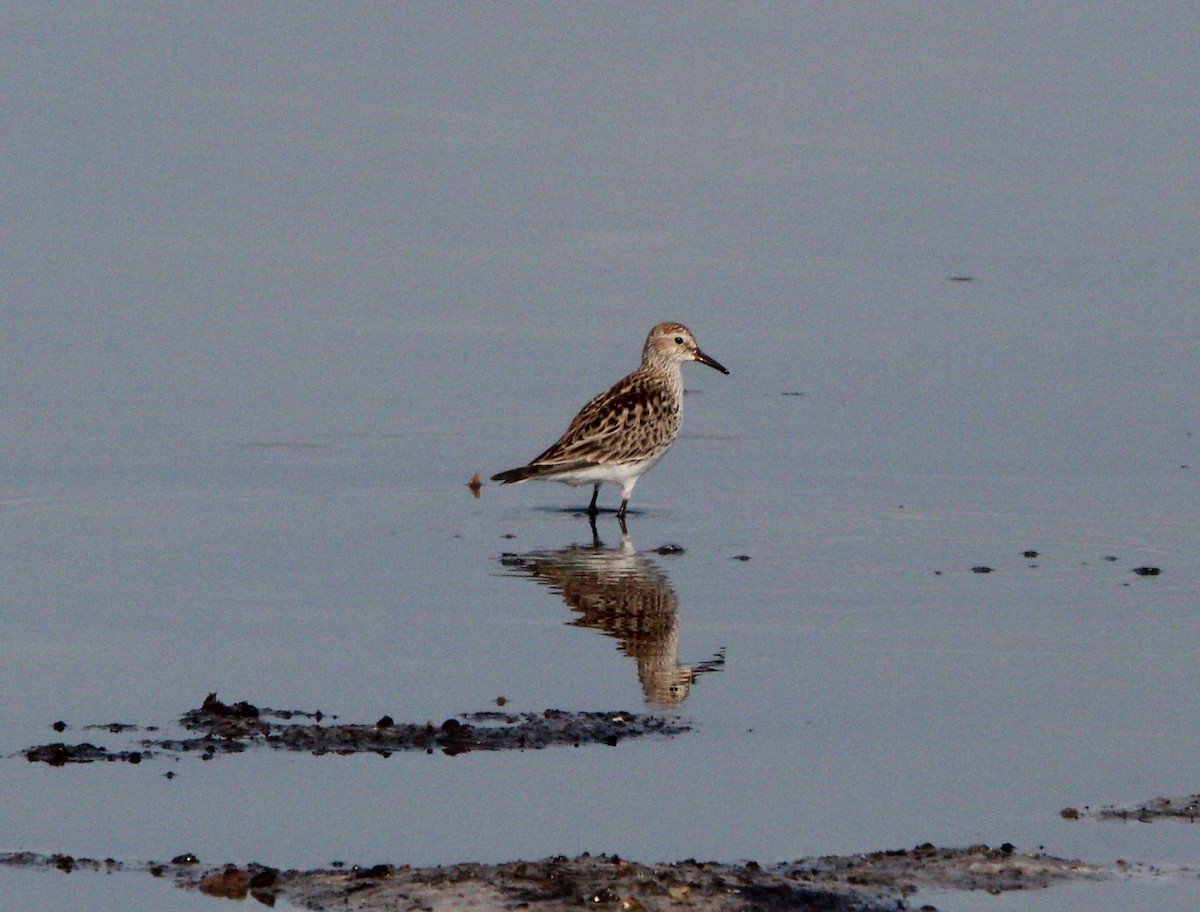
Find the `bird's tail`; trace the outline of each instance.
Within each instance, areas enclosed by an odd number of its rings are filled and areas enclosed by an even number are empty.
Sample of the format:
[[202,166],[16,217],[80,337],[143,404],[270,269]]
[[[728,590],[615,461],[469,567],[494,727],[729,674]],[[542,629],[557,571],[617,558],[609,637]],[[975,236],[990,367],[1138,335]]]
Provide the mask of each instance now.
[[506,484],[518,483],[529,479],[539,474],[536,469],[527,466],[523,466],[500,472],[491,476],[491,480]]
[[505,484],[517,483],[532,479],[558,476],[564,473],[579,470],[597,465],[596,461],[582,460],[576,460],[571,462],[535,462],[495,474],[490,479]]

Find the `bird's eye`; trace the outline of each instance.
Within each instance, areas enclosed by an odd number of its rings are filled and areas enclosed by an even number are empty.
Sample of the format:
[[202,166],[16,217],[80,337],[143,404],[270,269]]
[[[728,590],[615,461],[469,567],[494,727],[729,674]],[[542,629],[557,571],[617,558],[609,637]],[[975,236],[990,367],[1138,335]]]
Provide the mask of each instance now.
[[675,343],[681,345],[685,342],[681,336],[676,336],[674,340]]

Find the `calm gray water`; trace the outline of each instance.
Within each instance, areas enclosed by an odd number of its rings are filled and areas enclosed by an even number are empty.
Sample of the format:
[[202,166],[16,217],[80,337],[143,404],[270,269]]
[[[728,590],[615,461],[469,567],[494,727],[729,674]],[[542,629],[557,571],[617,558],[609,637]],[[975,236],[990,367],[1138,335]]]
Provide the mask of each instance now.
[[[3,345],[0,471],[1,849],[277,864],[490,861],[592,850],[645,859],[777,859],[918,845],[1004,842],[1094,861],[1198,862],[1195,827],[1063,821],[1059,809],[1197,792],[1198,421],[1195,12],[1185,5],[1141,9],[1135,19],[1108,7],[916,4],[533,8],[386,5],[335,16],[319,5],[230,6],[9,6],[0,21]],[[209,693],[281,708],[320,709],[350,721],[438,719],[508,698],[511,709],[643,710],[655,666],[702,669],[676,708],[696,729],[678,740],[514,755],[324,757],[264,755],[51,769],[10,756],[25,746],[61,739],[123,743],[81,726],[115,721],[167,725]],[[600,549],[580,516],[589,492],[550,485],[468,491],[465,482],[523,462],[554,440],[580,405],[634,366],[647,329],[661,319],[683,320],[731,376],[689,365],[685,431],[670,455],[638,485],[625,550],[613,515],[599,517]],[[1,907],[216,907],[138,878],[2,872]],[[674,610],[642,655],[548,583],[576,572]],[[1072,908],[1195,907],[1194,883],[1074,887],[986,901],[1006,911]],[[549,568],[541,578],[502,559],[508,553]],[[980,898],[949,895],[939,908],[974,910]]]

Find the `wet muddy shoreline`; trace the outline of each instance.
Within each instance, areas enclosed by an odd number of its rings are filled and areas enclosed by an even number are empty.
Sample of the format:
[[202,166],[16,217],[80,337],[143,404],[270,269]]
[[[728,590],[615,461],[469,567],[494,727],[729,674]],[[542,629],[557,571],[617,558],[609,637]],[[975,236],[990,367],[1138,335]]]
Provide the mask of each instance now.
[[252,898],[269,907],[280,900],[311,910],[456,909],[494,910],[520,908],[553,912],[585,906],[631,910],[681,907],[700,910],[820,910],[824,912],[880,912],[884,910],[936,908],[920,898],[928,890],[983,890],[992,893],[1045,888],[1059,883],[1158,874],[1157,869],[1123,863],[1098,865],[1041,854],[1021,854],[1008,845],[940,848],[927,844],[911,849],[805,859],[769,866],[752,862],[729,864],[691,860],[660,864],[641,863],[609,855],[584,855],[489,865],[472,863],[429,867],[388,864],[285,871],[258,865],[207,865],[188,854],[168,862],[103,860],[31,853],[0,854],[0,865],[71,872],[140,873],[173,880],[178,887],[230,899]]
[[[926,891],[984,890],[993,893],[1046,888],[1059,883],[1136,876],[1196,876],[1192,871],[1123,861],[1101,864],[1017,851],[1013,845],[943,848],[928,843],[909,849],[805,859],[773,865],[687,860],[668,863],[643,863],[605,854],[488,864],[469,863],[416,867],[397,862],[361,866],[336,863],[328,868],[289,871],[256,864],[207,864],[188,852],[166,862],[87,858],[31,852],[0,853],[0,865],[65,872],[144,873],[213,896],[256,900],[269,906],[281,900],[306,909],[531,909],[552,911],[584,905],[636,910],[682,906],[703,910],[808,909],[835,912],[935,908],[918,898]],[[373,723],[347,723],[320,711],[270,709],[244,701],[225,703],[210,693],[200,707],[184,712],[177,722],[187,737],[161,737],[164,725],[116,723],[81,725],[81,731],[135,739],[133,746],[110,748],[88,742],[38,744],[9,757],[61,767],[67,764],[122,761],[131,763],[189,756],[207,760],[257,749],[299,751],[319,756],[414,751],[452,756],[473,751],[540,750],[555,746],[614,746],[631,737],[673,738],[691,730],[688,724],[674,717],[624,712],[570,712],[512,713],[497,709],[465,713],[439,723],[398,723],[388,715]],[[1059,814],[1066,820],[1196,820],[1200,797],[1193,795],[1175,799],[1157,798],[1137,805],[1065,808]],[[59,721],[51,727],[60,734],[71,728]]]

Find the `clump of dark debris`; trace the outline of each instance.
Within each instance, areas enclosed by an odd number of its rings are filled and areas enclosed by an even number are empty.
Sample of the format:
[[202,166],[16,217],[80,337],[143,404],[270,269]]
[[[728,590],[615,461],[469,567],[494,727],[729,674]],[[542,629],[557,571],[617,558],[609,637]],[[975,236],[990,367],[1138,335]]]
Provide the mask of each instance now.
[[143,759],[153,756],[153,752],[144,750],[124,751],[113,751],[87,742],[71,745],[60,742],[31,747],[22,752],[29,762],[44,762],[51,766],[60,767],[70,763],[85,763],[102,761],[111,762],[127,762],[133,764],[140,763]]
[[[441,722],[397,723],[388,715],[371,724],[337,723],[337,716],[294,710],[277,710],[244,702],[226,704],[210,693],[200,708],[186,711],[179,722],[194,737],[141,739],[140,750],[114,751],[90,743],[69,745],[60,742],[26,749],[23,754],[29,761],[61,766],[67,763],[121,760],[132,763],[163,754],[197,754],[204,759],[259,748],[307,752],[318,755],[372,752],[386,756],[395,752],[416,751],[454,755],[475,751],[538,750],[553,746],[615,745],[626,739],[650,736],[671,737],[691,729],[679,719],[628,712],[580,712],[550,709],[540,713],[512,713],[493,710],[461,714]],[[122,731],[158,731],[154,728],[122,726]]]
[[1109,805],[1094,809],[1087,807],[1080,808],[1068,807],[1059,812],[1064,819],[1074,820],[1083,817],[1092,817],[1100,819],[1110,819],[1131,820],[1146,823],[1169,819],[1173,819],[1194,822],[1200,819],[1200,793],[1176,798],[1157,798],[1135,805]]

